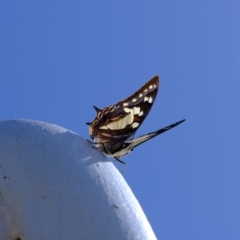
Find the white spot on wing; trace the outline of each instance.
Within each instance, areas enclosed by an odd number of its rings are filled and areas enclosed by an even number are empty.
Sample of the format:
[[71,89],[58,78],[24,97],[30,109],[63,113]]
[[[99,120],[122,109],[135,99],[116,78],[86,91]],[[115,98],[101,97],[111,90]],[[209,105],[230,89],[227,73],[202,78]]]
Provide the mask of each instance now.
[[143,96],[141,92],[139,95],[140,98]]
[[154,88],[156,88],[156,84],[154,84]]
[[103,125],[105,126],[102,126],[98,129],[108,129],[107,126]]
[[145,96],[144,98],[144,102],[148,101],[148,97]]
[[139,114],[140,110],[140,107],[135,107],[133,108],[134,114],[135,115]]
[[143,115],[143,111],[142,111],[137,115],[142,116]]
[[144,92],[147,92],[149,90],[145,89]]
[[132,124],[132,128],[137,128],[139,125],[139,123],[135,122]]
[[129,103],[123,103],[123,106],[128,106]]
[[136,102],[138,100],[134,98],[133,97],[132,102]]
[[150,84],[149,89],[152,89],[154,87],[151,85]]
[[152,103],[153,102],[153,98],[150,96],[148,100],[149,103]]
[[131,109],[129,108],[123,108],[126,113],[132,112],[131,111]]

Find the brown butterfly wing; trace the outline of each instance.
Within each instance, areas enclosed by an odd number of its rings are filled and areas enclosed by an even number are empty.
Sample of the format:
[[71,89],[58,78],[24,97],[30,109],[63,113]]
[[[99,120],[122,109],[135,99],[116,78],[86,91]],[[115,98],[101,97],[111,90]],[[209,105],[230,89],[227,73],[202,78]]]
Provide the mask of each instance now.
[[159,77],[155,76],[144,85],[137,91],[126,99],[115,104],[98,111],[97,116],[90,126],[90,135],[94,140],[96,142],[103,142],[101,143],[111,142],[124,141],[131,137],[137,130],[140,126],[148,114],[156,98],[159,86]]

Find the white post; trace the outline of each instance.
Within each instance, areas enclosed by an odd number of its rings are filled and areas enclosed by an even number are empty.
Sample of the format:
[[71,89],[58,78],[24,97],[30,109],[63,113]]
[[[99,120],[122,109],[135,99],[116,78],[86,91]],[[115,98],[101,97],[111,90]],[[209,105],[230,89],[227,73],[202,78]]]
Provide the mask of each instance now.
[[75,133],[56,125],[30,120],[11,120],[0,122],[0,240],[21,240],[93,240],[97,239],[110,240],[136,239],[143,240],[156,238],[138,202],[122,176],[111,162],[99,151],[91,148],[90,144]]

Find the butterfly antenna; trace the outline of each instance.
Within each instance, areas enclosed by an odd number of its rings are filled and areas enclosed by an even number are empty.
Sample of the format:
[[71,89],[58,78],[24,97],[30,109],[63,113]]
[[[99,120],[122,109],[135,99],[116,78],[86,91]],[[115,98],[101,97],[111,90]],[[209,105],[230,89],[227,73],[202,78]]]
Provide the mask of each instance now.
[[97,113],[101,111],[102,110],[95,106],[92,107],[96,110]]

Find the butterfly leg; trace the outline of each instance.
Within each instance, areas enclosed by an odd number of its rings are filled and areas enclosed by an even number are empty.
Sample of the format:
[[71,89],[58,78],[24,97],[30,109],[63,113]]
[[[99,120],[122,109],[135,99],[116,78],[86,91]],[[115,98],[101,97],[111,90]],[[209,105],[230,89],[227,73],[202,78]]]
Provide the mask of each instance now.
[[115,160],[116,160],[124,165],[122,172],[121,170],[122,176],[126,168],[126,163],[120,160],[119,158],[115,157],[114,156]]
[[90,143],[92,148],[100,150],[101,146],[96,146],[98,144],[99,145],[99,143],[93,142],[87,139],[86,138],[87,142],[89,142]]
[[92,144],[96,144],[96,143],[91,141],[87,139],[86,140],[86,141]]

